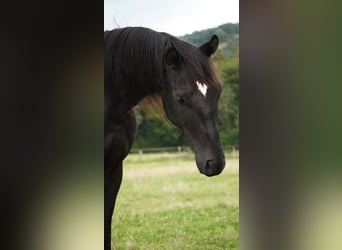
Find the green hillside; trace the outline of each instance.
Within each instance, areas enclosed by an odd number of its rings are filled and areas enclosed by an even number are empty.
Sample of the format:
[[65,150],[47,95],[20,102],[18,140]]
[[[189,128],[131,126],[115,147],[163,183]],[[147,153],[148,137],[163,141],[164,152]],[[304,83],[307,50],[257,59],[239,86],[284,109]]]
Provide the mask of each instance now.
[[235,47],[239,48],[239,23],[226,23],[214,28],[198,31],[193,32],[192,34],[188,34],[179,38],[189,42],[190,42],[198,46],[209,40],[214,33],[219,37],[220,43],[220,48],[223,54],[228,58],[231,56],[232,50]]

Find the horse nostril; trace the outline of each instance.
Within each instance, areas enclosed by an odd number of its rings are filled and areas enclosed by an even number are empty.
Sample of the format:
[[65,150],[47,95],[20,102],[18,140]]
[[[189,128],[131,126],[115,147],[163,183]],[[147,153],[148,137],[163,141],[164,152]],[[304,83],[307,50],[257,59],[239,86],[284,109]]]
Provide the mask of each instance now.
[[212,173],[216,171],[218,167],[218,162],[214,160],[207,160],[205,167],[205,169],[208,173]]
[[205,168],[207,170],[210,168],[214,167],[216,165],[214,161],[212,160],[207,160]]
[[203,173],[207,176],[212,176],[217,175],[217,162],[213,160],[207,160],[206,163],[205,168],[205,172]]
[[207,176],[212,176],[220,174],[224,168],[225,162],[223,159],[222,162],[210,159],[211,160],[207,160],[204,169],[204,174]]

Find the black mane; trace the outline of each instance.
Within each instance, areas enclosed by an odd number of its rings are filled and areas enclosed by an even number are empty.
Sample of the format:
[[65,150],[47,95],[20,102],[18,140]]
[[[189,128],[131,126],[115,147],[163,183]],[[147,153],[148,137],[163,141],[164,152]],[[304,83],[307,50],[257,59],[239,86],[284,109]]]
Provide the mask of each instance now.
[[[115,98],[122,98],[118,92],[118,88],[129,95],[124,97],[130,102],[139,102],[144,97],[151,95],[158,95],[162,90],[163,83],[166,79],[165,72],[165,60],[164,56],[167,50],[174,47],[181,56],[187,73],[195,83],[196,81],[205,82],[214,87],[217,81],[215,72],[209,60],[199,49],[192,45],[168,34],[157,32],[147,28],[139,27],[126,27],[128,28],[116,29],[104,32],[105,58],[105,89],[118,93]],[[155,104],[160,105],[161,101],[156,101]],[[134,106],[138,103],[130,103]]]
[[[105,34],[105,64],[107,67],[104,72],[108,74],[104,76],[109,78],[113,81],[105,81],[106,84],[115,86],[104,86],[109,88],[114,87],[119,84],[123,88],[127,88],[130,92],[134,92],[137,94],[148,94],[160,90],[164,78],[163,71],[163,54],[167,45],[167,40],[165,36],[152,30],[145,28],[124,28],[111,31]],[[126,75],[125,79],[122,78]]]

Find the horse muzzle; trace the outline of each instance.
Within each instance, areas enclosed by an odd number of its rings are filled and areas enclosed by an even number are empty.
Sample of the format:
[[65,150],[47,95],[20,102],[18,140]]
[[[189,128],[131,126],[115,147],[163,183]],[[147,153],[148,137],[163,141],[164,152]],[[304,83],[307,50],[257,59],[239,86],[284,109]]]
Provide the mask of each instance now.
[[225,166],[225,159],[223,156],[222,158],[216,159],[210,159],[206,160],[201,164],[196,163],[201,174],[203,174],[209,177],[219,175],[223,170]]

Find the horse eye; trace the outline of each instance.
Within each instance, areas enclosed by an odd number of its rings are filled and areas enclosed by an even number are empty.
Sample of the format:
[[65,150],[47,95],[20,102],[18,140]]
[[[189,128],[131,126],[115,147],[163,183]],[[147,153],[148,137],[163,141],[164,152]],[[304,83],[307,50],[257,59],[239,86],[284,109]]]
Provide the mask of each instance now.
[[177,102],[180,104],[184,104],[185,103],[184,98],[183,96],[177,96]]

